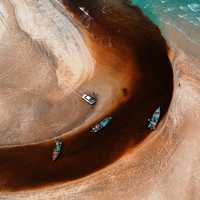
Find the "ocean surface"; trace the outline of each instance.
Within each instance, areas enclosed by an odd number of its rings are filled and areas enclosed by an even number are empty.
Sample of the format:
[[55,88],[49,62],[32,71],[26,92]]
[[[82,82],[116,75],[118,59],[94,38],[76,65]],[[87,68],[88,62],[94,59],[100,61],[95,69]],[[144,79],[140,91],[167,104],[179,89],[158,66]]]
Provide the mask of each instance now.
[[200,44],[200,0],[131,0],[132,4],[139,6],[148,17],[161,28],[163,32],[165,24],[173,26],[176,30],[180,32],[190,39],[192,41],[198,44]]

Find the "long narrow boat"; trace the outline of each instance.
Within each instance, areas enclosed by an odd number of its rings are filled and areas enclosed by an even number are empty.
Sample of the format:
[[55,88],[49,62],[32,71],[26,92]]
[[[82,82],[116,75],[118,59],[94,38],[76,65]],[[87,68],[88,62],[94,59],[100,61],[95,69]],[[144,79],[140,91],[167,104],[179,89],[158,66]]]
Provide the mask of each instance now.
[[57,140],[55,142],[55,147],[52,153],[52,159],[53,161],[57,160],[62,150],[62,145],[63,143],[61,141]]
[[98,123],[93,127],[91,128],[90,132],[92,133],[96,133],[100,131],[109,125],[112,121],[112,117],[107,117],[105,118]]
[[154,112],[152,115],[152,116],[149,120],[148,118],[148,122],[149,122],[147,127],[150,129],[154,130],[156,127],[159,121],[161,112],[161,108],[159,106]]

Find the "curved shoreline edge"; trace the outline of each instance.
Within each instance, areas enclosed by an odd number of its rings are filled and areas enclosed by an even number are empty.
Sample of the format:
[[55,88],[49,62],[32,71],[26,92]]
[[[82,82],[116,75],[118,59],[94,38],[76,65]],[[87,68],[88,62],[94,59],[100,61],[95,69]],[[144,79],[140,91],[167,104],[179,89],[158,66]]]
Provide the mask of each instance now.
[[[118,101],[120,106],[115,108],[115,112],[111,113],[113,117],[113,124],[101,134],[93,136],[89,135],[87,129],[70,138],[63,138],[64,150],[60,158],[56,163],[52,163],[51,159],[51,153],[53,146],[53,141],[34,145],[0,149],[0,188],[2,191],[7,190],[15,191],[35,188],[78,179],[95,172],[107,166],[115,161],[125,154],[131,149],[137,148],[137,145],[150,133],[146,128],[146,122],[148,117],[157,106],[161,104],[162,113],[162,117],[164,117],[172,98],[173,86],[173,75],[172,68],[168,55],[168,47],[158,28],[147,19],[137,7],[130,8],[120,2],[112,5],[112,1],[108,1],[108,16],[98,9],[103,7],[100,0],[99,7],[94,9],[92,1],[84,1],[87,3],[82,6],[81,1],[68,1],[70,4],[66,11],[74,14],[74,22],[82,32],[89,49],[95,59],[97,64],[98,80],[110,84],[106,77],[106,73],[110,75],[114,72],[122,83],[120,73],[125,74],[123,78],[128,88],[128,96],[122,94]],[[90,10],[90,16],[92,19],[88,28],[85,16],[77,9],[84,6],[85,10]],[[117,64],[121,65],[125,64],[124,71]],[[117,93],[123,90],[124,86],[117,91]],[[105,76],[101,77],[103,73]]]

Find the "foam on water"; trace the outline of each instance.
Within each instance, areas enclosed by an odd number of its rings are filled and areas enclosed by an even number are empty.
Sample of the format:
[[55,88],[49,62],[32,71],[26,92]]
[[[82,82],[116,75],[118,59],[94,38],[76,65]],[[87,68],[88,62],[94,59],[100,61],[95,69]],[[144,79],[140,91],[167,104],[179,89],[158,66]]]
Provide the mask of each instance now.
[[171,0],[132,0],[132,4],[139,6],[148,17],[153,21],[162,28],[162,26],[166,23],[172,25],[178,30],[185,34],[188,37],[194,42],[196,43],[200,43],[200,0],[175,0],[177,1]]

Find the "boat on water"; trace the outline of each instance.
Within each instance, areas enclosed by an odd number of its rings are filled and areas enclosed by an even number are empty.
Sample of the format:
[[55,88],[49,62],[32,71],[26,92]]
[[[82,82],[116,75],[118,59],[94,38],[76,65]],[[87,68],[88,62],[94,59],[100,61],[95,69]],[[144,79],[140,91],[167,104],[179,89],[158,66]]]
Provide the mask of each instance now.
[[91,128],[90,132],[92,133],[96,133],[100,131],[109,125],[112,121],[112,117],[107,117],[105,118],[98,123],[93,127]]
[[55,142],[55,147],[52,153],[52,159],[53,161],[57,160],[62,150],[62,147],[63,143],[61,141],[57,140]]
[[151,117],[151,118],[148,119],[148,123],[147,127],[152,130],[156,130],[155,129],[159,121],[161,112],[161,108],[159,106],[154,112]]

